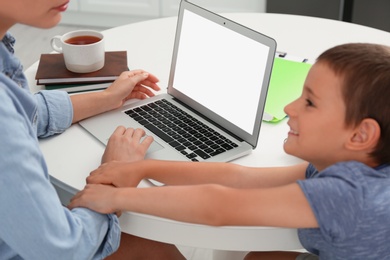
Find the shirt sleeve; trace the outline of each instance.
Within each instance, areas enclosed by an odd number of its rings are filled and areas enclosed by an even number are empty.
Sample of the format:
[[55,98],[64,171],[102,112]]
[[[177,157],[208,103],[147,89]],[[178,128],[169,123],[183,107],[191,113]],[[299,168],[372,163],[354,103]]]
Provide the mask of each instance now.
[[[71,211],[62,206],[54,188],[50,182],[47,167],[35,136],[35,132],[25,115],[16,109],[14,100],[0,91],[0,99],[1,107],[0,120],[1,124],[0,131],[0,246],[0,255],[9,255],[13,252],[24,259],[102,259],[118,248],[120,231],[117,217],[113,215],[103,215],[84,208],[78,208]],[[65,127],[70,122],[63,124],[59,121],[55,120],[47,124],[46,134],[54,132]],[[46,113],[50,119],[52,112],[59,113],[58,108],[51,109],[51,103],[46,101],[47,106]],[[44,99],[45,93],[39,98]]]
[[321,232],[328,241],[337,242],[348,238],[349,235],[353,233],[361,217],[364,205],[364,182],[358,173],[361,170],[355,167],[357,163],[345,163],[333,165],[319,173],[315,170],[313,166],[309,166],[306,176],[310,179],[297,181],[302,189],[315,215],[320,228]]
[[37,135],[42,138],[56,134],[62,133],[64,131],[71,125],[73,117],[73,107],[69,96],[67,92],[63,91],[48,90],[44,90],[35,94],[36,100],[37,100],[38,110]]

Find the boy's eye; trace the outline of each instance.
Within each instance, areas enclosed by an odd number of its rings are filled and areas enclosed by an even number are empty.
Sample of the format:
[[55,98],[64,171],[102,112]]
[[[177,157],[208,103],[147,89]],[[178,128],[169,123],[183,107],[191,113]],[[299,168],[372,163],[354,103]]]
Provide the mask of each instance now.
[[313,102],[309,99],[304,100],[306,101],[306,106],[314,106]]

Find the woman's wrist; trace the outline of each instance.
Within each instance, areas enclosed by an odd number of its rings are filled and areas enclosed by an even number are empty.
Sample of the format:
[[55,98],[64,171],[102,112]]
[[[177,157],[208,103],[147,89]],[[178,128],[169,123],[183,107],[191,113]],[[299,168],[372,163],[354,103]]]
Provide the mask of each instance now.
[[111,110],[119,108],[123,103],[122,100],[118,101],[117,98],[113,92],[108,90],[109,89],[105,89],[105,90],[98,93],[102,96],[98,99],[102,101],[105,107],[106,112]]

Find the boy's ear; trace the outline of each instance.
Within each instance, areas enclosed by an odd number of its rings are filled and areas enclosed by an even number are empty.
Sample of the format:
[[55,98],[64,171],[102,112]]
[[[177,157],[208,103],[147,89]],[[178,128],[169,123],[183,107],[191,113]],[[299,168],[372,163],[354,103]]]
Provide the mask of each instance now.
[[380,137],[380,126],[376,120],[370,118],[366,118],[354,129],[350,138],[348,141],[347,146],[348,149],[356,151],[361,151],[365,150],[371,152],[376,146],[379,141]]

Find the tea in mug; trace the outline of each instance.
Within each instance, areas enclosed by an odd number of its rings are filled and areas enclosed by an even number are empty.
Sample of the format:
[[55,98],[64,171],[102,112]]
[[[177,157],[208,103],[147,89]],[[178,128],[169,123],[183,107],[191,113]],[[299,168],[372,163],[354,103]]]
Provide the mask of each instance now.
[[70,38],[64,41],[66,42],[66,43],[74,45],[87,45],[95,43],[100,41],[101,40],[99,37],[86,35],[84,36],[78,36]]
[[88,73],[99,70],[104,66],[105,60],[105,52],[104,41],[105,43],[104,35],[100,32],[92,30],[77,30],[66,33],[63,35],[56,35],[49,41],[53,50],[59,53],[63,53],[66,68],[70,71],[77,73]]

